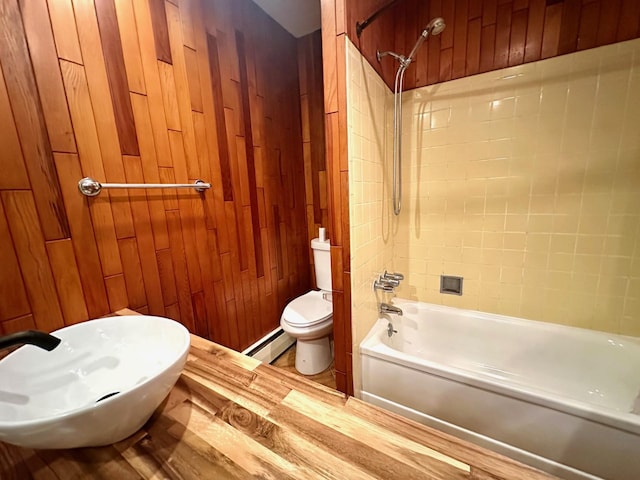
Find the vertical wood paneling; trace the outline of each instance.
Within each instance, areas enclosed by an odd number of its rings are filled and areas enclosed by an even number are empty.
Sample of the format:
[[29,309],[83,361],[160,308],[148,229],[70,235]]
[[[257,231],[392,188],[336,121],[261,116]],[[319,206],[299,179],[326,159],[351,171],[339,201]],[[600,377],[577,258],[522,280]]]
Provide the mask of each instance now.
[[146,89],[140,50],[138,43],[138,35],[132,0],[115,0],[115,5],[118,25],[122,47],[122,51],[128,82],[129,90],[136,93],[145,94]]
[[547,7],[546,12],[543,32],[543,36],[541,52],[541,59],[552,57],[558,54],[559,41],[562,16],[562,4],[555,4]]
[[[164,304],[161,289],[158,268],[155,255],[155,248],[148,206],[146,200],[146,194],[144,190],[129,190],[132,212],[135,224],[138,247],[138,253],[142,270],[149,310],[151,314],[160,315],[164,314]],[[127,183],[144,183],[141,161],[139,157],[127,156],[123,158]]]
[[524,58],[526,42],[526,34],[528,18],[528,9],[523,9],[514,12],[512,18],[511,31],[508,62],[509,66],[518,65],[524,63]]
[[2,133],[2,148],[0,148],[0,163],[3,167],[3,173],[0,177],[0,189],[28,189],[30,185],[19,140],[14,121],[9,100],[4,81],[2,71],[0,68],[0,130]]
[[[144,282],[136,238],[126,238],[118,241],[123,266],[124,282],[125,280],[129,308],[136,309],[147,304],[147,300],[144,286]],[[158,261],[159,270],[162,264]],[[162,272],[160,276],[162,281]]]
[[89,317],[84,294],[75,257],[71,239],[50,241],[46,243],[46,248],[49,258],[65,323],[67,325],[76,323],[87,320]]
[[466,58],[468,14],[468,0],[456,0],[455,5],[454,30],[453,54],[452,65],[452,78],[459,78],[465,75],[466,67]]
[[203,112],[202,94],[197,61],[197,55],[194,49],[185,46],[184,49],[185,64],[189,88],[189,92],[191,103],[191,109],[196,112]]
[[604,45],[615,42],[620,14],[621,12],[622,0],[610,0],[607,4],[606,8],[601,8],[600,11],[599,22],[597,36],[597,45]]
[[20,0],[20,7],[30,54],[34,67],[34,73],[38,88],[50,143],[52,150],[62,152],[75,152],[76,148],[68,112],[65,103],[64,91],[56,55],[55,45],[48,12],[46,0]]
[[[0,239],[5,246],[1,253],[0,293],[13,299],[1,298],[0,329],[4,331],[28,324],[47,329],[103,315],[125,306],[147,313],[173,316],[196,333],[241,350],[278,326],[284,304],[310,288],[305,196],[297,180],[304,177],[296,40],[251,2],[217,1],[99,0],[0,0],[0,66],[0,126],[4,132],[0,171],[8,171],[0,181]],[[102,182],[185,183],[200,178],[213,184],[213,188],[201,194],[190,190],[110,190],[88,200],[77,191],[77,180],[89,175]],[[321,78],[314,90],[315,123],[323,125]],[[324,157],[316,151],[313,159],[317,186],[323,187]],[[66,131],[73,144],[64,145],[58,132]],[[326,193],[320,196],[320,210],[327,212]],[[51,123],[50,114],[60,114],[62,121]],[[314,143],[323,136],[313,131]]]
[[640,35],[640,3],[636,0],[622,0],[620,16],[618,26],[618,31],[616,37],[617,42],[636,38]]
[[578,50],[582,50],[595,47],[598,43],[598,29],[600,18],[600,2],[593,2],[583,5],[581,13],[577,47]]
[[[176,92],[178,103],[178,109],[180,116],[182,134],[184,138],[184,148],[187,171],[187,178],[181,179],[177,170],[176,173],[179,182],[191,178],[196,178],[199,169],[197,161],[197,155],[195,143],[195,134],[192,119],[191,100],[189,92],[189,85],[187,77],[187,71],[184,53],[184,45],[182,39],[182,32],[179,11],[174,5],[167,3],[166,5],[170,44],[174,68],[174,74],[176,85]],[[174,168],[177,167],[174,163]]]
[[[156,57],[156,46],[149,1],[133,2],[136,25],[138,29],[138,37],[143,71],[145,80],[151,120],[153,128],[153,135],[156,149],[160,154],[158,158],[158,167],[172,167],[172,156],[168,154],[169,148],[167,129],[167,122],[163,105],[163,96],[158,69],[158,61]],[[166,17],[164,21],[166,26]]]
[[[76,70],[78,74],[85,76],[88,89],[90,102],[93,110],[93,121],[89,118],[92,114],[82,107],[82,115],[86,117],[90,125],[94,124],[98,137],[104,172],[104,176],[99,176],[98,180],[104,179],[111,182],[124,182],[124,174],[118,129],[116,122],[109,81],[100,35],[99,28],[93,2],[74,0],[74,10],[84,62],[84,71],[79,70],[72,64],[67,65],[68,70]],[[126,192],[113,190],[108,195],[114,200],[111,204],[111,209],[115,214],[113,219],[117,238],[125,238],[133,235],[133,222],[127,198]],[[81,154],[81,161],[84,166],[88,159]],[[82,142],[82,136],[76,133],[77,142]],[[121,272],[104,272],[108,276]],[[88,172],[84,174],[97,176],[96,172]],[[74,129],[78,128],[76,121]],[[65,63],[61,61],[63,69]],[[80,87],[84,89],[82,83]]]
[[167,128],[172,130],[181,131],[180,117],[178,107],[178,102],[176,94],[175,79],[173,71],[173,66],[162,61],[158,61],[158,69],[160,82],[162,93],[162,98],[166,120]]
[[324,112],[322,56],[321,33],[317,31],[298,40],[298,65],[300,89],[301,113],[305,190],[305,202],[307,214],[307,237],[311,276],[314,283],[313,266],[313,256],[310,247],[310,241],[318,236],[318,231],[320,227],[328,228],[328,236],[331,237],[331,231],[328,221],[328,207],[326,174]]
[[84,294],[89,315],[93,318],[108,314],[109,310],[102,269],[98,252],[96,238],[88,207],[88,200],[77,193],[77,178],[83,177],[77,155],[69,154],[56,154],[55,159],[58,175],[61,180],[61,189],[67,214],[70,220],[70,230]]
[[45,247],[45,239],[41,230],[35,203],[33,196],[30,191],[3,191],[1,197],[9,226],[13,238],[20,267],[23,276],[35,323],[38,329],[49,331],[64,327],[64,322],[51,268]]
[[151,14],[151,19],[153,27],[153,36],[155,44],[155,50],[157,59],[168,63],[172,63],[171,51],[169,43],[169,36],[167,24],[167,20],[164,0],[149,0],[149,7]]
[[336,70],[337,66],[336,62],[339,61],[336,57],[336,41],[335,0],[321,0],[321,14],[322,28],[321,26],[323,51],[324,96],[325,112],[329,113],[337,111],[337,77]]
[[42,221],[43,234],[46,240],[62,239],[68,237],[68,226],[53,163],[53,158],[38,92],[34,76],[18,6],[15,0],[1,0],[0,5],[0,62],[23,153],[39,216]]
[[71,0],[47,0],[48,8],[58,56],[60,58],[80,64],[82,64],[82,58]]
[[[80,160],[84,174],[98,179],[105,178],[99,139],[94,120],[94,115],[84,68],[71,62],[61,61],[62,71],[74,128],[78,137],[78,147]],[[100,231],[100,235],[96,237],[103,272],[105,276],[109,276],[123,273],[117,245],[114,220],[110,202],[105,201],[105,197],[98,197],[89,200],[91,215],[94,228]]]
[[[336,382],[339,389],[349,394],[353,394],[353,382],[351,370],[346,364],[350,360],[351,344],[344,330],[351,330],[351,318],[350,305],[345,305],[345,292],[350,292],[350,283],[343,281],[345,271],[350,271],[349,238],[348,189],[348,163],[346,141],[341,135],[346,135],[346,70],[345,39],[343,35],[335,35],[335,31],[324,32],[325,25],[336,25],[336,12],[347,11],[346,18],[354,18],[353,12],[344,9],[351,6],[343,0],[328,0],[321,3],[323,26],[322,40],[325,99],[324,109],[326,129],[325,133],[327,192],[330,227],[333,299],[333,320],[335,349]],[[335,103],[327,103],[327,87],[335,89]],[[453,52],[452,40],[447,51]],[[336,86],[327,85],[328,79]],[[352,28],[352,21],[346,27]],[[389,39],[388,33],[384,38]],[[454,5],[450,1],[448,6]]]
[[171,211],[167,213],[167,218],[170,234],[170,240],[173,271],[175,275],[177,291],[177,298],[180,311],[181,321],[188,328],[193,331],[195,326],[194,319],[194,313],[191,298],[189,278],[184,244],[180,226],[180,214],[176,211]]
[[210,76],[212,85],[218,149],[219,160],[224,201],[233,201],[233,192],[231,184],[231,176],[229,162],[229,152],[226,134],[226,121],[223,101],[217,40],[214,35],[207,34],[207,48],[209,60]]
[[0,324],[1,330],[3,334],[8,334],[21,331],[28,330],[36,329],[37,328],[34,321],[33,315],[29,314],[24,316],[9,320]]
[[177,304],[178,299],[176,287],[176,279],[173,268],[171,250],[169,249],[157,251],[156,256],[157,255],[160,280],[164,302],[168,305]]
[[540,58],[541,52],[543,30],[546,4],[546,0],[530,0],[529,12],[527,30],[524,61],[527,62],[534,61]]
[[494,57],[494,63],[493,68],[504,68],[508,66],[510,47],[510,38],[512,15],[512,6],[511,2],[499,4],[497,10],[496,35]]
[[466,71],[465,75],[472,75],[480,71],[480,64],[481,42],[482,38],[481,33],[482,30],[480,18],[475,18],[469,22],[468,28],[467,47]]
[[12,240],[5,216],[4,209],[0,202],[0,246],[0,266],[0,298],[0,322],[16,317],[29,314],[30,308],[20,270],[15,250],[13,246]]
[[[136,127],[139,138],[140,154],[143,172],[144,181],[148,183],[162,183],[157,166],[158,162],[157,153],[153,142],[152,127],[149,112],[147,96],[132,94],[131,97],[134,113]],[[155,247],[159,250],[168,248],[169,244],[167,227],[164,209],[163,200],[160,195],[147,196],[148,202],[149,210],[154,236]]]
[[577,47],[580,23],[582,4],[582,0],[563,0],[562,5],[562,17],[559,37],[558,54],[565,54],[575,51]]
[[111,311],[116,311],[128,307],[128,299],[125,282],[123,273],[109,277],[105,278],[105,284],[110,307]]
[[248,180],[249,199],[251,210],[253,246],[255,250],[255,263],[258,278],[264,276],[264,270],[262,246],[260,235],[260,231],[258,205],[256,183],[256,174],[253,143],[251,112],[249,94],[250,96],[246,58],[245,40],[242,33],[236,30],[236,43],[239,61],[240,85],[242,109],[245,125],[245,133],[244,140],[246,159],[246,176]]
[[115,4],[115,0],[95,0],[95,4],[107,75],[109,83],[109,90],[115,115],[115,121],[122,154],[131,155],[138,155],[139,151],[129,94],[128,81],[126,75],[125,64],[119,30]]

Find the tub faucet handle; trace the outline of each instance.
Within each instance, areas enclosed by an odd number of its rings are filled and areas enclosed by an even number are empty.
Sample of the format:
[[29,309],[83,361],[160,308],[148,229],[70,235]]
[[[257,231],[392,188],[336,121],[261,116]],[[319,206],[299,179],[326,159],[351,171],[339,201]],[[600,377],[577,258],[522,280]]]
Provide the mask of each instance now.
[[386,292],[393,293],[395,285],[396,286],[398,286],[385,281],[380,278],[381,279],[378,279],[374,280],[373,286],[374,290],[382,290]]
[[404,275],[400,273],[388,273],[385,269],[385,271],[381,277],[382,280],[389,280],[398,281],[398,282],[404,279]]

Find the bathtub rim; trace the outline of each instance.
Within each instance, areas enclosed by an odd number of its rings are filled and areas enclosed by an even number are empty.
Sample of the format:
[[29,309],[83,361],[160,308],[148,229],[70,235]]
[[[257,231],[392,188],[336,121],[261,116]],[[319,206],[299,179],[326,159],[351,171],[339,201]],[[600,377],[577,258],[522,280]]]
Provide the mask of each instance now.
[[[515,383],[498,381],[482,372],[474,372],[448,366],[409,355],[388,346],[382,342],[381,336],[387,334],[387,325],[395,315],[379,317],[359,346],[359,352],[361,356],[371,356],[415,370],[424,372],[474,387],[490,391],[552,409],[634,434],[640,435],[640,415],[630,413],[624,413],[543,390],[529,389]],[[477,313],[473,311],[420,302],[401,300],[397,304],[407,303],[422,304],[441,308],[449,310]],[[491,317],[502,317],[502,320],[513,319],[522,322],[530,322],[528,320],[480,312],[476,312],[481,315]],[[577,328],[560,325],[550,324],[552,327]],[[539,324],[548,324],[531,320]],[[636,337],[624,337],[634,339]]]

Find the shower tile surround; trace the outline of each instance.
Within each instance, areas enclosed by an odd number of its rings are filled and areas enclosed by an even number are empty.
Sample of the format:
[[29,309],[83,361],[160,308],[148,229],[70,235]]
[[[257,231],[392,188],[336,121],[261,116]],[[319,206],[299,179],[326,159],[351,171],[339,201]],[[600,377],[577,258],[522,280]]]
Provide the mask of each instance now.
[[[403,94],[403,210],[398,218],[391,213],[393,95],[355,47],[347,39],[348,123],[354,371],[355,392],[359,391],[359,366],[358,345],[375,320],[376,301],[370,282],[386,267],[406,275],[397,293],[399,297],[636,336],[640,335],[640,94],[640,40],[637,39],[412,90]],[[439,291],[441,274],[464,276],[463,296],[442,295]]]

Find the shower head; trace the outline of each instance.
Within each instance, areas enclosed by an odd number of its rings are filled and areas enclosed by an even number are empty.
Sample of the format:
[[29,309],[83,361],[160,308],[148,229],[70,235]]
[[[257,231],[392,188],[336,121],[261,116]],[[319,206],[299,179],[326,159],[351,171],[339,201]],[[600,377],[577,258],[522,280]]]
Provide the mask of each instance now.
[[389,55],[398,60],[402,68],[406,69],[414,59],[415,55],[422,44],[426,40],[429,35],[439,35],[445,29],[446,25],[443,18],[437,17],[430,21],[422,31],[416,43],[410,53],[407,57],[388,51],[383,52],[377,51],[376,55],[379,62],[380,62],[382,57]]
[[417,51],[429,35],[437,35],[441,33],[446,26],[444,20],[440,17],[436,17],[430,21],[421,33],[416,43],[408,57],[406,59],[406,65],[410,64],[414,57]]
[[427,25],[425,29],[430,35],[438,35],[445,29],[446,25],[442,17],[438,17],[431,20]]

